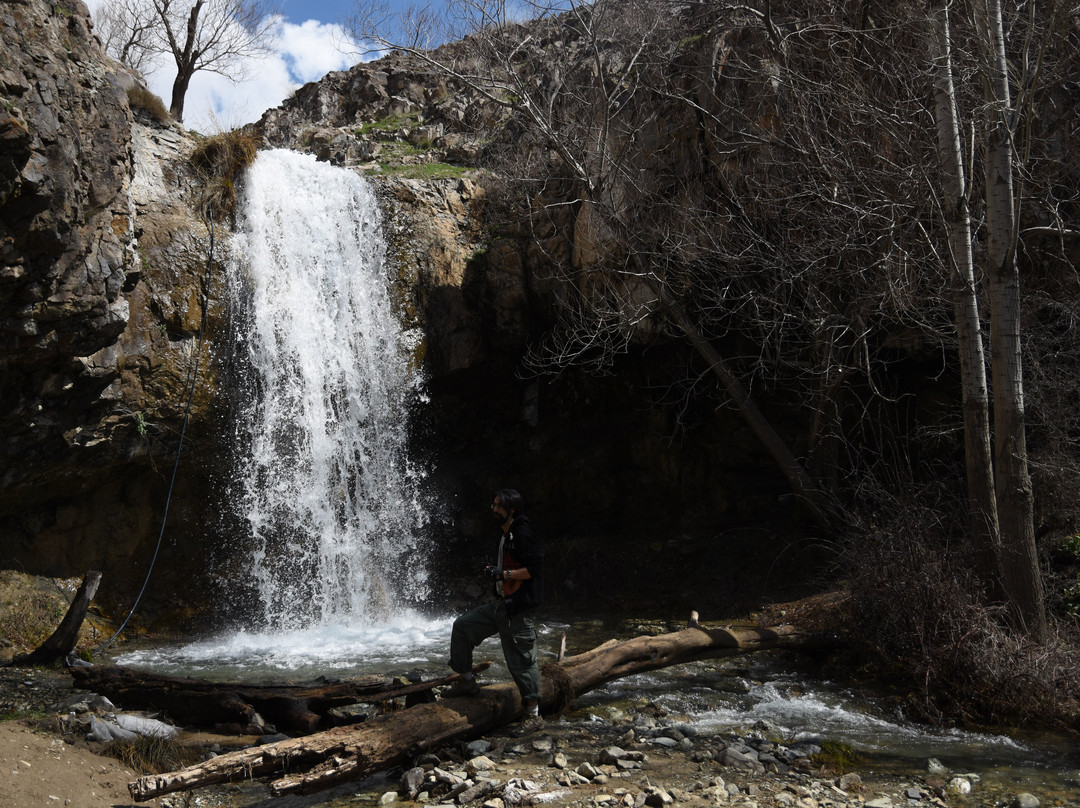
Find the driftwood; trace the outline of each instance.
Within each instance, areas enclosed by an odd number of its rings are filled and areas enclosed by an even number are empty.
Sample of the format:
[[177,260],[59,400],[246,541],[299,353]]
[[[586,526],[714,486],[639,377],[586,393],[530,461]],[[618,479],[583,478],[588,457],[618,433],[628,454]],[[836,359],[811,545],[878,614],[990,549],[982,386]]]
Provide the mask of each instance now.
[[[446,698],[380,717],[364,724],[335,728],[312,735],[228,753],[176,772],[143,776],[128,786],[134,800],[142,801],[181,790],[256,777],[273,777],[270,787],[274,796],[317,791],[406,762],[417,754],[456,739],[478,736],[520,717],[523,709],[516,685],[506,683],[484,687],[477,697]],[[624,641],[612,640],[590,651],[543,666],[541,710],[546,713],[562,712],[573,698],[618,678],[683,663],[774,648],[811,649],[823,645],[821,636],[809,636],[789,626],[775,628],[730,630],[695,627],[656,636],[642,636]]]
[[[121,667],[73,667],[70,672],[77,687],[104,695],[125,708],[161,711],[178,724],[213,727],[220,732],[261,734],[266,731],[265,721],[282,731],[295,734],[307,734],[347,721],[333,717],[332,710],[357,703],[375,703],[405,696],[408,707],[410,700],[457,679],[458,674],[398,687],[385,676],[373,675],[340,682],[310,685],[242,685],[160,675]],[[491,663],[476,665],[475,672],[485,670]]]
[[60,625],[46,641],[31,653],[18,656],[12,661],[12,665],[39,665],[48,664],[64,658],[74,650],[82,624],[102,578],[102,573],[98,571],[88,571]]

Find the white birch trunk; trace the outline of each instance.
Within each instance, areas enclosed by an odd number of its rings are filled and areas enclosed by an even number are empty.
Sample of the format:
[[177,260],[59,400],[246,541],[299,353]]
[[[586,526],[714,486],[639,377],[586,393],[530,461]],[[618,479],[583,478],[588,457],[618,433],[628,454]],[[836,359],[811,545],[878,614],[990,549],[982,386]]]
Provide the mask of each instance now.
[[1001,597],[1000,539],[994,485],[990,430],[990,412],[983,341],[973,260],[970,211],[963,162],[953,74],[948,0],[934,0],[931,7],[930,53],[934,69],[935,107],[939,156],[942,179],[944,212],[949,234],[949,260],[954,271],[952,288],[961,374],[969,522],[969,527],[975,547],[979,575],[989,593]]
[[1045,605],[1034,534],[1033,496],[1027,464],[1020,331],[1019,279],[1016,258],[1017,217],[1012,168],[1013,156],[1011,123],[1012,109],[1007,70],[1000,0],[975,0],[975,16],[982,53],[985,88],[986,130],[985,158],[987,257],[991,310],[991,362],[994,409],[995,486],[1001,535],[1003,580],[1009,610],[1017,627],[1035,642],[1043,642],[1047,633]]

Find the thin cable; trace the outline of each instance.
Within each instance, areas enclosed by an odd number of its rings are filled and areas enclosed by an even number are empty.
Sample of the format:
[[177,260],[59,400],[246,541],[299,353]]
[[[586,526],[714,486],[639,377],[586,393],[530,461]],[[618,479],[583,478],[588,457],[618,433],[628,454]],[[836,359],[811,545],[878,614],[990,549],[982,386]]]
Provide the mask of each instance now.
[[95,650],[95,654],[99,653],[110,645],[122,632],[138,606],[145,592],[157,559],[164,535],[171,498],[177,475],[180,458],[196,386],[206,328],[208,305],[208,294],[214,257],[215,233],[212,209],[208,209],[210,229],[210,242],[207,266],[204,276],[201,322],[194,365],[191,372],[191,381],[170,483],[167,494],[161,526],[156,546],[144,581],[136,599],[124,620],[114,634],[104,643]]

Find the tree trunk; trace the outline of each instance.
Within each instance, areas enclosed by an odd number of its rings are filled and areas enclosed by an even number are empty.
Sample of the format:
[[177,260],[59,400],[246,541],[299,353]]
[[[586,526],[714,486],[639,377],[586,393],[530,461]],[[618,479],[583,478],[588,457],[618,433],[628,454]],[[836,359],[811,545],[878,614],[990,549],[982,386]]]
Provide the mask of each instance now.
[[185,99],[192,73],[185,74],[179,71],[172,86],[172,91],[170,109],[170,113],[178,123],[182,122],[183,116]]
[[[275,777],[270,789],[275,795],[316,791],[380,771],[453,739],[478,736],[520,717],[523,708],[517,688],[511,682],[484,687],[478,697],[447,698],[383,716],[365,724],[334,728],[317,734],[224,754],[177,772],[143,776],[127,786],[135,801],[143,801],[172,792],[254,777]],[[809,649],[826,644],[821,636],[804,634],[790,627],[734,630],[694,628],[657,636],[643,636],[624,641],[612,640],[588,652],[544,665],[540,707],[546,713],[562,711],[574,697],[618,678],[683,663],[773,648]]]
[[39,665],[48,664],[65,657],[73,651],[77,643],[80,629],[102,578],[102,573],[97,571],[88,571],[61,623],[49,638],[40,646],[29,654],[18,656],[13,661],[12,665]]
[[991,359],[994,412],[995,487],[1001,536],[1003,580],[1009,611],[1015,626],[1035,642],[1044,642],[1047,632],[1045,605],[1034,534],[1033,497],[1027,462],[1020,331],[1019,275],[1016,260],[1017,221],[1016,198],[1013,185],[1012,110],[1006,62],[1000,0],[977,0],[975,7],[977,31],[983,55],[987,130],[985,160],[987,256],[991,309]]
[[[70,671],[77,687],[104,695],[125,708],[165,712],[176,723],[191,726],[212,727],[221,732],[248,734],[265,732],[262,721],[271,722],[276,729],[295,734],[307,734],[338,724],[355,722],[336,719],[330,712],[336,708],[359,703],[375,703],[402,697],[408,701],[459,678],[456,673],[438,679],[395,687],[386,676],[374,675],[335,683],[315,685],[259,685],[209,682],[205,680],[165,676],[121,667],[100,667],[74,668]],[[491,662],[474,665],[474,674],[487,670]]]
[[953,270],[954,315],[958,342],[961,374],[969,527],[975,549],[978,572],[988,595],[1001,598],[1000,539],[994,485],[990,432],[990,416],[983,341],[974,269],[970,213],[963,164],[951,55],[951,39],[947,0],[935,0],[932,6],[931,57],[935,73],[935,104],[938,144],[943,190],[943,207],[949,235],[949,262]]
[[187,18],[184,43],[181,48],[172,28],[172,21],[169,15],[169,3],[165,3],[159,13],[166,30],[167,37],[177,69],[177,75],[173,83],[170,112],[178,122],[182,122],[185,99],[192,76],[196,70],[200,54],[196,49],[198,34],[199,19],[205,0],[196,0],[190,10]]
[[837,529],[838,516],[826,492],[816,486],[810,476],[751,398],[749,393],[709,341],[700,333],[681,306],[662,292],[659,296],[665,308],[694,349],[706,360],[745,420],[786,478],[798,500],[810,513],[819,526],[829,530]]

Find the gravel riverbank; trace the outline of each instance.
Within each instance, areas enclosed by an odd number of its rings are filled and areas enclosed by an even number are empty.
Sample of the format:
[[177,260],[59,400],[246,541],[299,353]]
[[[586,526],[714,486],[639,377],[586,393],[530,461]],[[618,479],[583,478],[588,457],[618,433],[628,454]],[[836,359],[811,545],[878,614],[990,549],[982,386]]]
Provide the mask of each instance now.
[[[1040,795],[1009,793],[983,788],[976,776],[936,769],[929,760],[926,771],[904,775],[877,771],[857,763],[838,769],[817,743],[778,744],[764,725],[737,736],[698,733],[691,723],[642,709],[617,722],[589,717],[547,721],[544,728],[522,739],[501,731],[468,743],[455,743],[419,758],[409,770],[384,773],[366,781],[303,797],[271,798],[265,784],[249,783],[199,789],[192,793],[165,796],[145,804],[174,808],[240,808],[244,806],[331,808],[402,803],[460,808],[503,808],[548,804],[578,808],[698,808],[721,805],[737,808],[913,808],[920,806],[1074,806],[1080,804],[1066,794]],[[139,775],[105,754],[102,742],[88,741],[83,730],[88,716],[58,720],[58,706],[72,701],[71,677],[61,669],[0,668],[0,733],[0,752],[6,770],[0,781],[0,806],[46,805],[99,806],[131,805],[125,783]],[[31,801],[37,792],[29,787],[36,777],[46,788],[44,802]],[[204,754],[214,753],[209,739]]]

